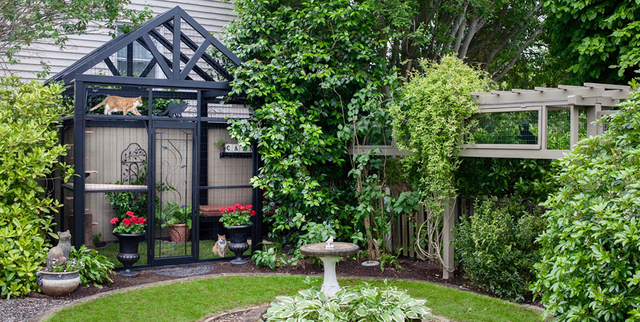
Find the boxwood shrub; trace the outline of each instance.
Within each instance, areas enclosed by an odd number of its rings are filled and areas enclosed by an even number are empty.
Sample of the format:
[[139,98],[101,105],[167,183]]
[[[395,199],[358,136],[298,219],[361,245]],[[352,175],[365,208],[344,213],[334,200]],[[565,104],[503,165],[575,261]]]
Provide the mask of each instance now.
[[529,288],[535,276],[534,265],[540,258],[538,245],[534,241],[544,228],[545,222],[541,215],[541,210],[536,207],[529,208],[520,200],[512,199],[502,203],[489,200],[476,204],[475,213],[469,218],[462,218],[454,230],[455,237],[454,242],[459,266],[463,269],[465,275],[478,287],[505,299],[520,301],[524,300],[526,295],[530,293]]
[[552,315],[559,321],[640,321],[640,93],[634,92],[620,107],[620,112],[605,119],[609,130],[602,135],[580,141],[572,152],[561,160],[561,171],[557,177],[561,186],[550,198],[547,205],[553,209],[547,213],[548,227],[539,239],[543,250],[543,258],[537,267],[539,276],[534,290],[540,293],[548,314]]

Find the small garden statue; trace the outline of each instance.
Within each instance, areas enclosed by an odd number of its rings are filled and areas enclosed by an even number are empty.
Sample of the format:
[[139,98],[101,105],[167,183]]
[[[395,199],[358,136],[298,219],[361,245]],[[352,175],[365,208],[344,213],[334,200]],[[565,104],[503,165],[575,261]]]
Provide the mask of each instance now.
[[47,269],[51,270],[54,262],[58,264],[63,264],[69,259],[71,247],[70,243],[71,235],[69,230],[63,232],[57,231],[59,238],[58,245],[50,249],[47,256]]
[[333,241],[334,243],[334,237],[332,236],[331,235],[327,241],[326,240],[326,244],[325,248],[334,248]]

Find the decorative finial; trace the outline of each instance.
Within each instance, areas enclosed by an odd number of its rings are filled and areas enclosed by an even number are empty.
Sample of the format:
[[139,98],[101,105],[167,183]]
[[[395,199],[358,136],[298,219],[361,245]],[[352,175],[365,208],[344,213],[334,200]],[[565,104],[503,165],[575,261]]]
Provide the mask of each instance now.
[[332,236],[326,241],[326,245],[325,248],[334,248],[333,241],[334,243],[334,237]]

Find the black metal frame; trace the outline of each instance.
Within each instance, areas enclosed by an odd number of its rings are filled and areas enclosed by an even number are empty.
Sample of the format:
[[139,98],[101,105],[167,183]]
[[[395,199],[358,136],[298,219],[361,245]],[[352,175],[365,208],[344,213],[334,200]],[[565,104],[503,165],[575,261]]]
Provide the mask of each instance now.
[[[198,212],[200,204],[207,201],[200,198],[200,190],[223,188],[206,186],[206,179],[207,127],[226,127],[227,119],[208,117],[206,105],[210,103],[219,103],[231,90],[229,83],[233,77],[216,60],[206,53],[206,49],[211,45],[236,66],[242,62],[180,7],[175,7],[149,21],[136,30],[119,36],[101,46],[51,78],[46,82],[63,81],[66,87],[64,95],[73,96],[75,110],[73,116],[64,118],[64,129],[73,126],[73,139],[75,167],[75,174],[85,174],[85,131],[87,126],[104,127],[146,127],[148,131],[147,165],[148,223],[148,265],[178,264],[199,261],[198,247],[200,222]],[[156,151],[154,136],[157,127],[188,129],[193,130],[192,205],[192,256],[166,259],[154,258],[155,215]],[[149,110],[147,115],[140,116],[124,115],[92,115],[87,119],[87,97],[93,95],[117,95],[121,93],[135,94],[149,98]],[[76,175],[73,179],[73,185],[60,185],[58,189],[73,189],[74,245],[78,248],[84,241],[85,194],[92,192],[110,192],[106,190],[85,191],[86,179],[84,175]],[[177,98],[197,101],[197,117],[173,118],[153,115],[152,102],[154,98]],[[138,42],[154,56],[138,78],[133,75],[133,42]],[[253,188],[252,202],[256,211],[256,219],[252,234],[253,240],[262,240],[262,192]],[[121,75],[109,57],[124,48],[128,51],[126,76]],[[181,32],[181,21],[186,22],[205,39],[200,46]],[[104,61],[112,75],[93,75],[83,74],[91,68]],[[199,61],[204,61],[226,81],[218,82],[195,64]],[[151,79],[145,77],[155,65],[160,66],[167,79]],[[256,145],[252,156],[253,175],[257,174],[260,163]],[[172,52],[171,58],[165,57],[156,47],[151,38]],[[159,34],[155,29],[162,26],[173,33],[172,41]],[[191,58],[180,51],[180,43],[186,44],[194,53]],[[193,80],[188,76],[191,71],[201,77],[203,81]],[[196,92],[168,92],[157,89],[191,90]],[[230,98],[231,103],[245,102],[243,97]],[[180,66],[180,62],[186,63],[183,69],[173,67]],[[94,88],[98,86],[107,86],[120,88]],[[254,242],[253,250],[262,246]],[[219,259],[206,259],[210,261]]]

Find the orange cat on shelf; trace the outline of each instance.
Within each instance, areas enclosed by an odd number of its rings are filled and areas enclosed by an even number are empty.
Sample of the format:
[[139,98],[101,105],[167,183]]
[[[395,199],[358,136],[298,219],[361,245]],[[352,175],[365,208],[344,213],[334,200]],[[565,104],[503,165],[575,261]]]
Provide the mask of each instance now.
[[116,96],[108,96],[101,102],[89,110],[92,111],[104,105],[105,106],[104,111],[104,115],[111,115],[112,112],[121,111],[123,112],[123,115],[127,115],[129,111],[136,115],[141,116],[136,107],[142,106],[142,102],[141,97],[137,97],[133,98]]

